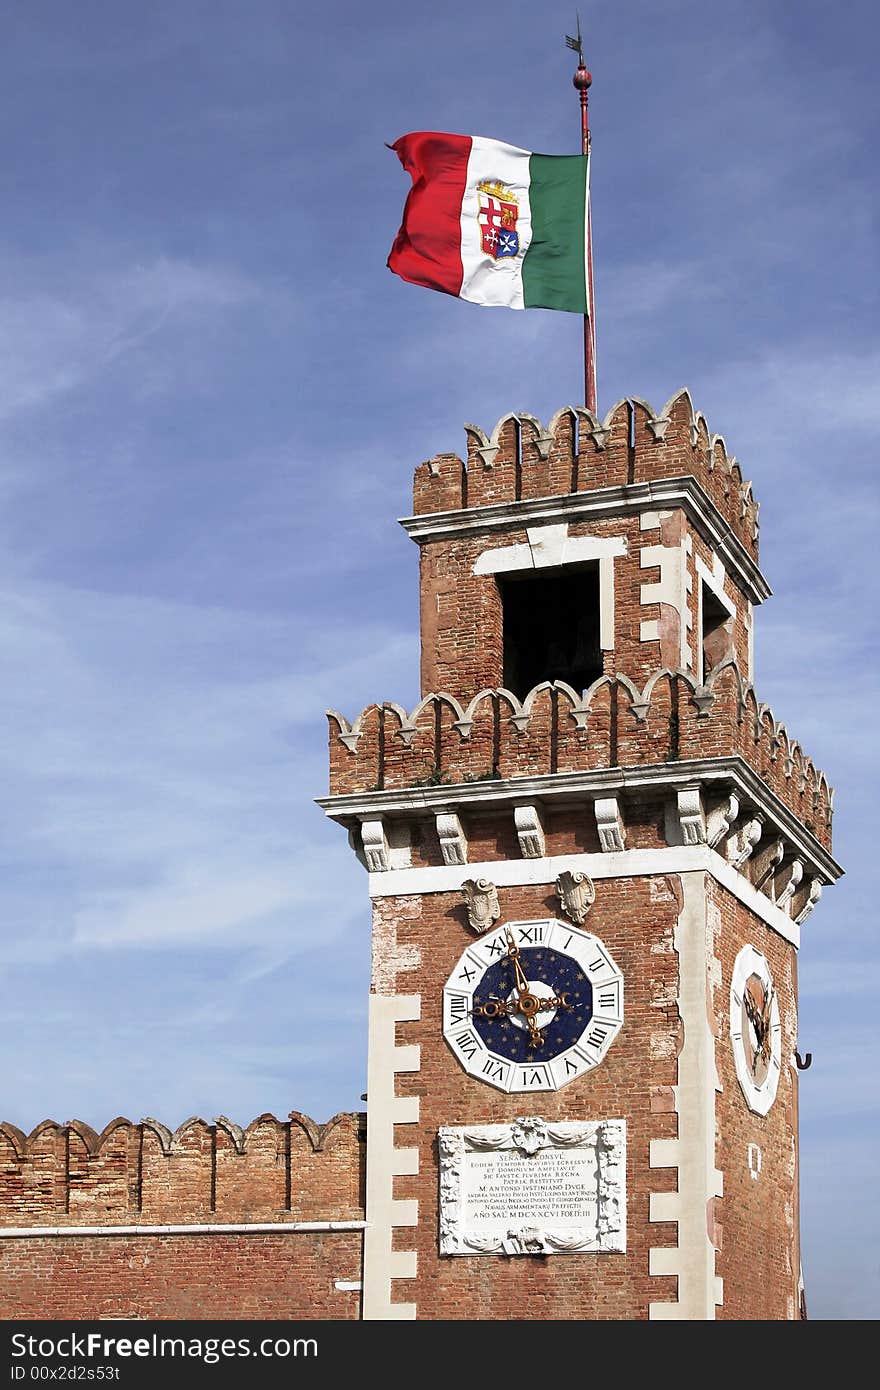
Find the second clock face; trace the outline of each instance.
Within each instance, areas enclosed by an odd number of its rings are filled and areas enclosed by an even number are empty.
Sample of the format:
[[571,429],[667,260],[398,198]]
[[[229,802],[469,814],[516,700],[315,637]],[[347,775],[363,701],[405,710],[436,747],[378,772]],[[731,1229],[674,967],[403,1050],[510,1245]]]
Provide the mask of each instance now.
[[444,1036],[467,1073],[508,1092],[554,1090],[599,1064],[619,1031],[623,1020],[622,975],[600,939],[563,921],[511,922],[480,938],[465,951],[444,988]]
[[739,953],[734,964],[730,1000],[730,1033],[738,1079],[749,1108],[759,1115],[766,1115],[775,1100],[781,1068],[781,1026],[778,999],[772,975],[766,958],[751,945],[746,945]]

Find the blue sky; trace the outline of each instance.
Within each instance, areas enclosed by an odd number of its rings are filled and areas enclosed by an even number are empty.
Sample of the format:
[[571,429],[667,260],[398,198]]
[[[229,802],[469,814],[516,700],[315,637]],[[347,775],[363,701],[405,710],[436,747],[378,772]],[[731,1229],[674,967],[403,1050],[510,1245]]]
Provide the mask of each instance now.
[[[577,317],[479,308],[402,283],[384,267],[409,182],[384,142],[423,127],[485,135],[551,154],[578,150],[578,110],[564,38],[575,22],[568,6],[379,3],[56,3],[4,7],[0,86],[0,629],[3,805],[0,832],[0,1003],[4,1025],[2,1115],[27,1130],[41,1120],[214,1117],[303,1110],[319,1120],[359,1106],[364,1084],[370,918],[364,877],[339,831],[312,802],[327,789],[325,707],[353,714],[376,697],[412,705],[418,693],[417,551],[394,520],[410,512],[412,469],[425,456],[464,446],[462,426],[523,408],[544,420],[583,394]],[[756,687],[836,785],[835,853],[848,872],[807,922],[801,959],[801,1043],[815,1058],[801,1085],[804,1266],[812,1318],[876,1318],[880,1300],[875,999],[880,982],[870,886],[877,778],[876,438],[878,426],[876,9],[865,0],[830,7],[824,0],[603,0],[584,11],[591,102],[600,414],[628,393],[660,405],[683,384],[751,478],[762,510],[761,565],[776,593],[756,617]]]

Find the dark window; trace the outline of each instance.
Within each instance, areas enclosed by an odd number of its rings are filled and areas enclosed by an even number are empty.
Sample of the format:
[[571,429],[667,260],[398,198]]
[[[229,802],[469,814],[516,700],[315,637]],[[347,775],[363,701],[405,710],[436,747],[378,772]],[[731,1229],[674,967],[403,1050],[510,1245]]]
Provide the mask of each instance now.
[[599,644],[599,567],[597,563],[576,568],[499,579],[503,609],[504,685],[521,699],[540,682],[551,680],[564,680],[580,693],[602,674],[602,656]]
[[728,610],[704,583],[702,587],[702,631],[701,636],[702,668],[702,679],[705,681],[711,671],[734,653],[733,636],[732,629],[733,621]]

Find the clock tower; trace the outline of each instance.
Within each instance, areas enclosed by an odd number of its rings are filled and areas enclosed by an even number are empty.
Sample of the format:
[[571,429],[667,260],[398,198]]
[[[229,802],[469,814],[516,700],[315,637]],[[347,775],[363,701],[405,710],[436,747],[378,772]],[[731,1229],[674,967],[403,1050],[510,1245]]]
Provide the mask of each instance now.
[[753,689],[752,613],[771,593],[758,564],[758,507],[736,461],[683,390],[658,413],[637,397],[618,403],[602,421],[585,408],[560,410],[546,427],[527,413],[505,416],[490,435],[468,424],[466,459],[442,453],[416,468],[413,515],[401,523],[420,550],[422,698],[412,712],[387,701],[350,718],[330,712],[330,794],[318,804],[343,827],[366,870],[373,909],[363,1307],[364,1319],[797,1319],[801,1314],[798,1190],[797,954],[803,925],[825,886],[842,873],[831,854],[831,793],[824,776]]

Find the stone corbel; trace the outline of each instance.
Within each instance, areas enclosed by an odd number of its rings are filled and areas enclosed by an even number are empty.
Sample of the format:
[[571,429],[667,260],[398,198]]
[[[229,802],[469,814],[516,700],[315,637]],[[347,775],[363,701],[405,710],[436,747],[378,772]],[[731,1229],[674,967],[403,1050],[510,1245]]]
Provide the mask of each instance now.
[[546,845],[543,825],[538,807],[534,805],[515,806],[514,813],[515,825],[522,857],[531,859],[544,857]]
[[707,837],[710,847],[717,848],[728,836],[739,815],[740,808],[738,799],[735,794],[731,794],[725,801],[710,811],[707,821]]
[[625,848],[625,830],[619,809],[617,797],[597,798],[594,803],[595,813],[601,848],[604,852],[619,852]]
[[768,893],[767,883],[770,879],[774,877],[784,857],[785,847],[783,839],[778,839],[774,842],[769,844],[759,853],[754,856],[752,882],[755,888]]
[[686,845],[696,845],[705,843],[707,837],[705,820],[700,789],[698,787],[679,790],[677,794],[677,813],[682,836],[682,842]]
[[821,895],[823,885],[818,877],[813,877],[811,881],[807,898],[803,906],[796,916],[795,920],[798,925],[802,925],[806,920],[813,910]]
[[348,829],[347,834],[348,843],[355,855],[359,863],[366,869],[367,863],[359,831],[360,826],[353,826]]
[[381,818],[361,822],[361,840],[367,869],[371,872],[383,872],[389,870],[389,847],[384,822]]
[[449,865],[460,865],[468,862],[468,844],[458,815],[454,813],[438,813],[436,817],[436,827],[444,864]]
[[763,832],[763,826],[760,818],[754,817],[747,821],[739,831],[732,837],[730,843],[732,852],[729,857],[730,864],[739,871],[751,856],[760,840]]
[[780,909],[789,913],[792,899],[803,877],[804,866],[801,860],[795,859],[786,868],[781,871],[782,885],[777,893],[776,904]]

